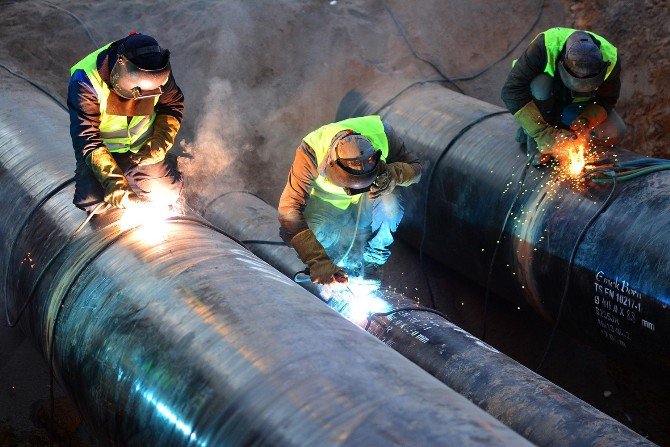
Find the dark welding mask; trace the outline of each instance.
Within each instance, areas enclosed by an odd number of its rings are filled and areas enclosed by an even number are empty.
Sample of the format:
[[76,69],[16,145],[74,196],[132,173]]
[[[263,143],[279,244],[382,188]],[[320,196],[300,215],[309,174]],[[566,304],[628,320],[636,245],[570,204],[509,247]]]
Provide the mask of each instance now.
[[563,58],[557,65],[558,71],[563,84],[573,92],[573,97],[593,96],[604,80],[609,66],[609,62],[604,62],[602,56],[602,52],[591,36],[587,33],[583,31],[575,31],[567,40],[565,46],[565,54]]
[[[110,75],[110,80],[113,90],[120,96],[127,99],[135,100],[155,97],[162,94],[162,87],[167,81],[170,75],[169,50],[163,49],[157,45],[128,50],[121,43],[117,51],[117,59]],[[160,54],[162,67],[157,69],[145,69],[138,67],[131,59],[150,54]]]
[[363,193],[369,190],[379,171],[381,155],[381,151],[375,149],[368,139],[358,134],[349,134],[344,136],[336,137],[331,144],[325,169],[325,173],[330,182],[344,189],[349,196]]

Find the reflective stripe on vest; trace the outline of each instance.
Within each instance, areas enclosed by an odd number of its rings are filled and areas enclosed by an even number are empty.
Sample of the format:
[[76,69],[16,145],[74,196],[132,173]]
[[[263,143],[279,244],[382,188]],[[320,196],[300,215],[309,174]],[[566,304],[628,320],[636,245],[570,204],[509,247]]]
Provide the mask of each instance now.
[[[84,71],[91,83],[98,97],[100,116],[99,135],[106,147],[112,152],[122,153],[130,151],[137,152],[152,134],[155,114],[147,116],[133,116],[128,123],[128,116],[111,115],[106,112],[108,98],[110,94],[110,88],[102,79],[97,69],[96,61],[99,54],[111,45],[110,43],[90,54],[73,66],[70,71],[72,76],[76,70]],[[154,105],[158,102],[158,96],[154,100]]]
[[381,118],[377,115],[345,119],[341,121],[325,125],[307,135],[303,139],[315,152],[319,175],[315,181],[311,194],[341,209],[346,209],[351,203],[356,203],[360,200],[361,194],[351,196],[347,195],[344,189],[331,183],[323,174],[325,168],[324,164],[331,146],[333,138],[340,132],[347,130],[351,130],[367,138],[374,148],[381,151],[381,160],[385,161],[388,155],[388,141]]
[[[556,62],[558,56],[562,50],[569,36],[578,30],[567,28],[557,27],[538,34],[533,40],[537,39],[540,35],[544,35],[544,42],[547,55],[547,63],[544,70],[545,73],[553,77],[555,76]],[[600,44],[600,49],[602,53],[603,61],[610,63],[607,69],[605,79],[608,78],[617,62],[617,48],[602,37],[589,31],[584,31],[596,39]],[[512,67],[516,64],[517,60],[513,60]]]

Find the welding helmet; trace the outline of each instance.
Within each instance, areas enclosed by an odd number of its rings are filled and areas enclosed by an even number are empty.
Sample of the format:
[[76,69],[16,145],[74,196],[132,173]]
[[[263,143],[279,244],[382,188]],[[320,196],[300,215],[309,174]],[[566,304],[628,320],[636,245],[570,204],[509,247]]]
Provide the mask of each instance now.
[[121,41],[116,50],[116,60],[110,74],[110,82],[114,91],[121,97],[134,100],[154,97],[162,94],[162,87],[167,81],[170,75],[169,50],[161,48],[153,37],[140,34],[134,34]]
[[348,195],[359,194],[369,190],[379,171],[381,155],[381,151],[375,149],[368,139],[359,134],[351,133],[339,133],[332,141],[325,170],[326,176],[331,183],[343,188]]
[[565,54],[562,60],[557,64],[560,77],[565,86],[574,92],[581,93],[588,93],[593,92],[599,88],[605,78],[609,62],[604,62],[601,50],[590,35],[583,31],[576,31],[568,37],[565,46]]

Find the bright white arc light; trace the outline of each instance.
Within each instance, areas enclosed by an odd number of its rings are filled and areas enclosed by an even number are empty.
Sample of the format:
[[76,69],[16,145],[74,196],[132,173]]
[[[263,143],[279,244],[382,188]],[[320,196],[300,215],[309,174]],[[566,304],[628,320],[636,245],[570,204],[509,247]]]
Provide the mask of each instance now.
[[331,297],[333,301],[331,307],[333,307],[345,317],[351,321],[359,325],[364,324],[367,320],[370,314],[387,312],[392,309],[391,305],[382,298],[379,293],[379,282],[362,279],[363,278],[349,277],[348,287],[337,286],[337,289],[331,289],[332,296]]
[[136,205],[131,208],[125,209],[119,223],[119,227],[123,231],[135,228],[134,234],[140,241],[150,244],[156,244],[164,241],[167,237],[169,226],[167,219],[175,215],[167,205],[159,203],[145,203],[147,204]]

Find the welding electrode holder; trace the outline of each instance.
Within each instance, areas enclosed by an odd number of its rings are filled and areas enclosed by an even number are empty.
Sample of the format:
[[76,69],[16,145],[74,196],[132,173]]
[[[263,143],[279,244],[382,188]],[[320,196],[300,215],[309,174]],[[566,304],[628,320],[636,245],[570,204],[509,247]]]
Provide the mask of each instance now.
[[[300,271],[296,272],[293,276],[293,281],[297,283],[305,283],[311,281],[310,270],[311,268],[307,267]],[[342,276],[337,274],[334,275],[336,282],[340,283],[344,283],[347,281],[341,281],[337,278],[342,278]],[[347,278],[346,276],[343,278]]]

